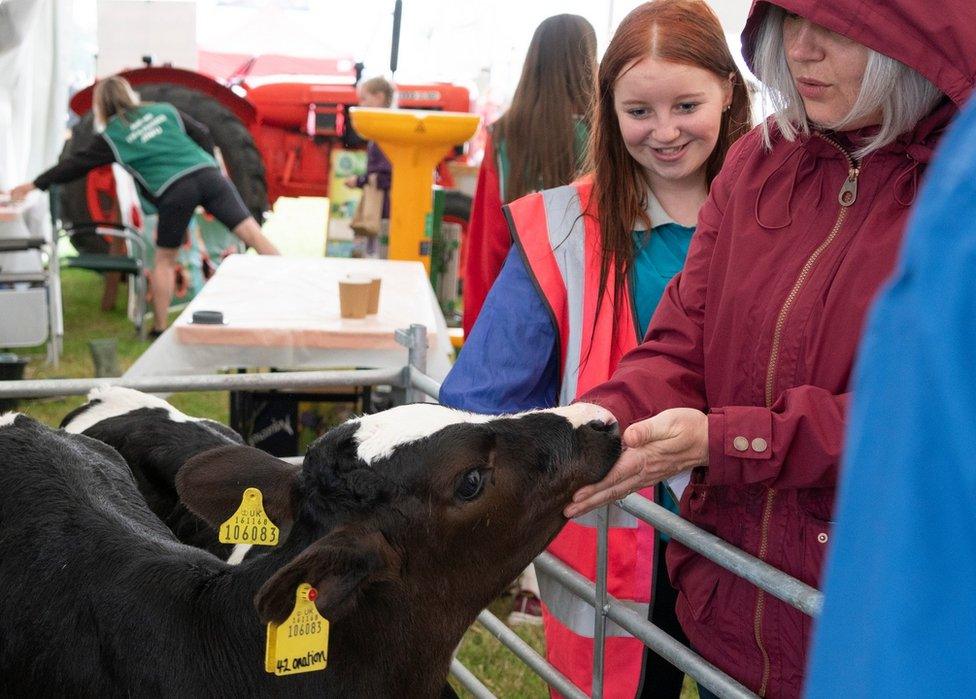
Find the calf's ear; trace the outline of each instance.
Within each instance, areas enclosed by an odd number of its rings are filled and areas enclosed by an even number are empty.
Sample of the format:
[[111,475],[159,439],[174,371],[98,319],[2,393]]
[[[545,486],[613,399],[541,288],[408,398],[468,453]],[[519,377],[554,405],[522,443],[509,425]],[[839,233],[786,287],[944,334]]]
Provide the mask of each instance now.
[[315,604],[322,615],[332,623],[354,611],[360,597],[371,585],[398,580],[401,566],[401,557],[390,545],[382,533],[375,529],[352,526],[346,526],[335,530],[309,546],[265,583],[255,596],[255,604],[261,621],[280,623],[286,619],[295,605],[295,591],[301,583],[310,583],[318,592]]
[[294,520],[297,503],[296,486],[301,467],[291,465],[256,448],[245,446],[227,445],[208,450],[192,457],[181,467],[176,476],[176,486],[180,499],[187,508],[216,528],[233,515],[241,503],[244,489],[254,487],[261,491],[265,511],[273,523],[283,529],[289,528]]

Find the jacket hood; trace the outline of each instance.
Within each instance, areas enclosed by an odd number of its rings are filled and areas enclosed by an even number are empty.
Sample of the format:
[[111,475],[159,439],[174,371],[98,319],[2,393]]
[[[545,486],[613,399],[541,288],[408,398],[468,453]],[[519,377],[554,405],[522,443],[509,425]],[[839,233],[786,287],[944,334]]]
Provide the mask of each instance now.
[[910,0],[777,0],[772,3],[765,0],[754,0],[742,36],[742,50],[748,65],[752,70],[756,35],[770,4],[774,4],[903,63],[914,69],[934,84],[959,107],[964,103],[972,90],[976,76],[976,0],[940,0],[935,3]]

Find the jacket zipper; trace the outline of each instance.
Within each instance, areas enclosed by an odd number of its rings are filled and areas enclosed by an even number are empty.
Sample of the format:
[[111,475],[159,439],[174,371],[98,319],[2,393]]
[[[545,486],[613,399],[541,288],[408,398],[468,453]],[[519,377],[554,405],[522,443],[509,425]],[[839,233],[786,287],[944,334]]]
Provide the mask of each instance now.
[[[834,225],[827,236],[808,258],[781,308],[776,321],[765,383],[765,405],[769,409],[773,402],[775,378],[782,338],[782,334],[788,314],[817,261],[836,238],[846,218],[849,207],[855,203],[857,196],[857,179],[860,173],[860,168],[849,153],[836,141],[822,134],[818,135],[839,150],[849,162],[849,172],[838,194],[838,202],[841,207]],[[761,629],[765,598],[765,590],[759,589],[757,593],[757,600],[754,618],[754,635],[763,659],[763,670],[761,683],[758,694],[764,697],[768,687],[770,671],[770,658],[763,644]],[[776,490],[768,488],[761,523],[761,535],[758,556],[759,560],[765,560],[768,548],[769,527]]]

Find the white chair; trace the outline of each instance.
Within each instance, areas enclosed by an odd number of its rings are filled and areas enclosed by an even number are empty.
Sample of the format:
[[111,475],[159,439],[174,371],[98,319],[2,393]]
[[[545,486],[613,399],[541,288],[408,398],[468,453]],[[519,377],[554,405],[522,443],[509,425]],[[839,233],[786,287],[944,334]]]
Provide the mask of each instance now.
[[67,267],[85,269],[105,274],[116,273],[128,276],[130,293],[129,316],[134,323],[141,339],[145,339],[149,333],[146,318],[148,287],[148,282],[144,269],[147,254],[146,243],[139,231],[129,225],[106,222],[92,222],[64,228],[60,236],[67,237],[74,233],[90,229],[100,236],[116,238],[121,241],[123,251],[116,254],[80,253],[62,258],[61,263]]
[[24,222],[19,210],[0,217],[0,348],[22,348],[47,344],[47,361],[57,367],[61,353],[63,330],[60,279],[54,246],[50,240],[32,234]]

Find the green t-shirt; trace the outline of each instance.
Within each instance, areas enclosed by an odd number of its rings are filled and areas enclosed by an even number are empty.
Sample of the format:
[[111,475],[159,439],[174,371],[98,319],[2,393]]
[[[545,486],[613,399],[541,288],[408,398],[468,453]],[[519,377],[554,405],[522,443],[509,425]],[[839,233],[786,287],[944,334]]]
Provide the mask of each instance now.
[[188,136],[178,111],[171,105],[164,103],[150,103],[129,110],[123,115],[115,115],[107,123],[103,135],[113,152],[116,161],[132,173],[153,196],[160,196],[170,184],[193,171],[204,168],[218,166],[213,157]]

